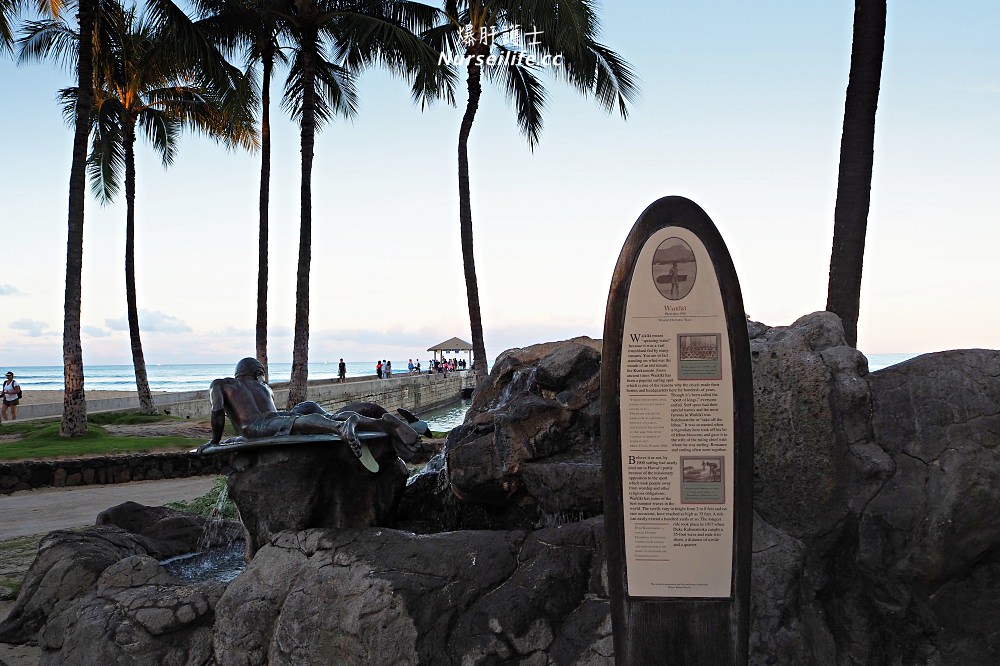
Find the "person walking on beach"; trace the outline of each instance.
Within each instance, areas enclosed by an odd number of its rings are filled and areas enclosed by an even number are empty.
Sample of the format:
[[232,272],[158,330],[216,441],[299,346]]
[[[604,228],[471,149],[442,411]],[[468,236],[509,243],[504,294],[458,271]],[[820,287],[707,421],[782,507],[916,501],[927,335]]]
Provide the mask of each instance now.
[[2,387],[2,420],[16,420],[16,409],[22,392],[20,386],[15,380],[13,372],[6,372],[6,379]]
[[346,383],[346,364],[343,358],[340,358],[338,369],[338,383]]

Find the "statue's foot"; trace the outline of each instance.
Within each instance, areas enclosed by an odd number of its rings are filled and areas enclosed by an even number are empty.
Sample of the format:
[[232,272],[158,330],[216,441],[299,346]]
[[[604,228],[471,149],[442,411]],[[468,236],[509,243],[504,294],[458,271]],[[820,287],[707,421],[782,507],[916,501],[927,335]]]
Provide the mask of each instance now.
[[390,436],[406,445],[411,446],[417,442],[419,437],[410,425],[406,423],[398,417],[390,413],[382,414],[381,420],[387,425],[387,432]]
[[414,429],[397,417],[391,414],[387,413],[380,417],[387,427],[387,432],[398,456],[405,461],[409,461],[415,458],[418,452],[415,444],[419,441],[419,437]]

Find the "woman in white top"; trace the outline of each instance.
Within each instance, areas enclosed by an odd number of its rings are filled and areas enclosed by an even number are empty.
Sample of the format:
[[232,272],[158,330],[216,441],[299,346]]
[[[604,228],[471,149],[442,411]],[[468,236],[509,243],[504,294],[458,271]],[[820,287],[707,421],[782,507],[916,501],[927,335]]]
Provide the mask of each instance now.
[[20,388],[18,383],[14,380],[14,376],[12,372],[7,372],[6,379],[2,387],[2,416],[3,420],[16,420],[16,409],[20,396]]

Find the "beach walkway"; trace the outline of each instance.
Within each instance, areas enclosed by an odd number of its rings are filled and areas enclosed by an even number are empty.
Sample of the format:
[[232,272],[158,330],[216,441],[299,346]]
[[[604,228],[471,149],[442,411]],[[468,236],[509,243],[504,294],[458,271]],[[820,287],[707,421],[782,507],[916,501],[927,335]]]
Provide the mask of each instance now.
[[205,476],[118,484],[36,489],[0,496],[0,541],[31,535],[43,534],[54,530],[78,528],[94,525],[97,515],[105,509],[129,501],[151,506],[158,506],[178,500],[192,500],[210,492],[215,476]]

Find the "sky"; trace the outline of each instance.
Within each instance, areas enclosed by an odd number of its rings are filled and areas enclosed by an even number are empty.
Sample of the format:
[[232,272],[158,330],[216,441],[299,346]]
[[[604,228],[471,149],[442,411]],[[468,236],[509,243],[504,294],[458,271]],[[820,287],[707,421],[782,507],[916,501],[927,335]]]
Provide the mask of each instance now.
[[[580,335],[601,338],[612,272],[628,232],[645,207],[666,194],[691,198],[714,219],[734,260],[748,316],[775,327],[825,307],[844,100],[850,57],[853,3],[847,0],[787,0],[623,3],[604,0],[601,39],[634,65],[642,91],[627,120],[602,112],[593,102],[551,78],[545,127],[536,150],[530,151],[500,90],[487,84],[469,143],[475,253],[487,353]],[[918,353],[959,348],[1000,348],[998,178],[1000,171],[1000,5],[995,0],[890,2],[857,346],[865,353]],[[310,361],[426,358],[428,347],[455,336],[470,340],[458,222],[457,135],[466,97],[463,83],[456,108],[441,104],[422,110],[411,103],[407,83],[370,71],[359,80],[361,108],[357,119],[330,123],[317,137],[313,189]],[[230,363],[254,353],[259,154],[231,152],[201,136],[184,136],[175,163],[166,171],[146,145],[137,148],[136,257],[140,323],[146,363]],[[47,63],[21,65],[0,58],[0,365],[61,365],[68,184],[72,138],[54,96],[72,77]],[[124,288],[124,201],[103,207],[91,196],[86,206],[82,316],[84,364],[130,364]],[[276,104],[273,109],[268,357],[274,362],[291,361],[299,216],[298,130]]]

